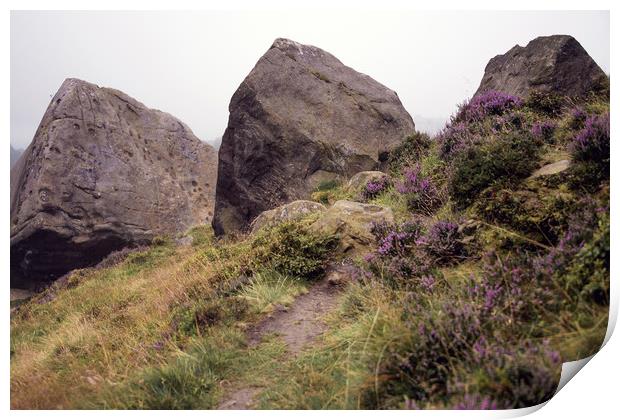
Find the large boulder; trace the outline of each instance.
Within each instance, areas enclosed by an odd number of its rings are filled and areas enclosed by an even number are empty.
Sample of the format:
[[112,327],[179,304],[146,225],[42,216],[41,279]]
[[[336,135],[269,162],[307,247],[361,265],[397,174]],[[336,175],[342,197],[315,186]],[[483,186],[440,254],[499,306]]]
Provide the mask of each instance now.
[[324,213],[310,226],[310,230],[320,234],[337,236],[339,243],[337,251],[342,255],[350,257],[359,257],[369,252],[376,245],[372,229],[373,225],[377,223],[394,223],[393,211],[389,208],[370,204],[341,200],[338,201]]
[[251,233],[253,234],[257,232],[262,228],[272,226],[284,222],[298,219],[313,213],[322,212],[326,211],[325,206],[316,202],[304,200],[298,200],[285,204],[274,209],[263,212],[251,223]]
[[261,212],[294,200],[307,198],[319,183],[330,180],[348,178],[358,172],[377,168],[392,149],[415,130],[413,121],[402,105],[396,93],[371,78],[344,65],[335,57],[319,48],[284,39],[277,39],[259,61],[234,94],[229,107],[230,115],[219,153],[219,160],[214,227],[217,234],[245,228]]
[[517,45],[504,54],[492,58],[486,66],[483,78],[475,95],[492,90],[504,92],[526,98],[530,91],[552,92],[573,97],[581,96],[603,87],[606,82],[607,77],[601,69],[588,54],[578,41],[567,35],[554,35],[535,38],[524,47]]
[[187,126],[167,113],[150,109],[122,92],[74,79],[67,79],[53,98],[30,145],[11,171],[11,284],[16,286],[35,285],[53,280],[71,269],[95,264],[113,250],[147,242],[157,235],[171,234],[185,230],[193,225],[208,223],[212,220],[216,174],[216,153],[212,147],[200,141]]

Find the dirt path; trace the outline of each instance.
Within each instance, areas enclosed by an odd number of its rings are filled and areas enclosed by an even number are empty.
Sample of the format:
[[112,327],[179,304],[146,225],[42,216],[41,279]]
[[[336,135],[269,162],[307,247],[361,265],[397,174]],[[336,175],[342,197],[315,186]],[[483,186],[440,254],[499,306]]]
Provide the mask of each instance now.
[[249,409],[253,401],[256,394],[262,389],[253,387],[251,388],[242,388],[233,392],[229,394],[225,397],[223,402],[218,406],[218,410],[245,410]]
[[[340,287],[333,282],[332,276],[327,276],[316,284],[305,294],[297,298],[289,308],[281,308],[273,313],[268,317],[248,330],[248,342],[251,347],[259,344],[264,336],[270,334],[276,334],[280,336],[287,346],[287,354],[291,357],[295,357],[309,344],[326,331],[327,326],[321,319],[324,315],[335,308],[340,292]],[[254,398],[262,389],[255,387],[246,387],[229,391],[217,409],[231,409],[236,410],[249,409],[253,402]]]

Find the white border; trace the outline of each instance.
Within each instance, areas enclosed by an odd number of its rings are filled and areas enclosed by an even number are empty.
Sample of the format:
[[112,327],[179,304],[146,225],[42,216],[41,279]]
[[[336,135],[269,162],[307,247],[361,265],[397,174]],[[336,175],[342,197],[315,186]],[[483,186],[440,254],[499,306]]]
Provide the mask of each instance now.
[[[611,10],[611,68],[615,68],[617,56],[613,54],[616,37],[615,24],[617,20],[614,8],[617,2],[598,0],[581,1],[567,0],[560,2],[549,0],[494,1],[482,0],[475,1],[437,0],[426,2],[412,2],[393,0],[372,1],[364,0],[352,1],[318,0],[311,1],[271,0],[253,1],[249,0],[215,1],[181,0],[171,1],[153,0],[149,1],[127,0],[91,1],[87,3],[74,0],[56,1],[52,4],[48,1],[10,1],[4,3],[6,7],[2,16],[2,53],[5,58],[10,57],[10,10],[194,10],[198,9],[215,10],[275,10],[326,9],[399,10],[404,9],[427,10]],[[618,407],[616,386],[618,382],[619,366],[616,354],[620,354],[617,337],[612,336],[603,350],[596,355],[576,380],[572,380],[541,410],[533,414],[533,418],[611,418],[617,416]],[[333,418],[337,417],[366,418],[378,416],[428,418],[504,418],[527,414],[541,407],[531,409],[485,412],[447,411],[391,412],[324,412],[319,415]],[[8,414],[16,418],[28,418],[38,416],[49,418],[67,418],[88,416],[94,418],[125,416],[156,418],[166,418],[171,414],[164,412],[142,412],[94,411],[86,413],[77,411],[47,412],[12,411]],[[290,419],[291,414],[297,418],[309,418],[317,416],[315,412],[207,412],[195,411],[176,414],[196,418],[222,418],[241,417]],[[9,406],[9,291],[6,285],[2,292],[6,307],[4,311],[4,332],[0,349],[5,362],[2,366],[2,405],[5,411]],[[3,84],[0,114],[3,137],[10,140],[9,122],[10,110],[10,68],[6,62],[1,68]],[[618,304],[617,282],[613,278],[617,268],[617,249],[612,247],[612,300],[610,333],[617,318]],[[9,157],[7,153],[1,157],[5,175],[1,184],[0,196],[9,202]],[[9,276],[9,243],[6,238],[2,245],[1,259],[7,285]],[[614,183],[612,183],[612,243],[618,237],[615,217],[617,205]],[[617,132],[616,104],[618,95],[612,87],[612,134]],[[4,220],[8,222],[10,203],[6,203],[3,209]],[[612,141],[612,161],[615,162],[618,147]],[[9,223],[2,224],[5,238],[9,237]],[[612,165],[612,179],[619,179],[618,170]]]

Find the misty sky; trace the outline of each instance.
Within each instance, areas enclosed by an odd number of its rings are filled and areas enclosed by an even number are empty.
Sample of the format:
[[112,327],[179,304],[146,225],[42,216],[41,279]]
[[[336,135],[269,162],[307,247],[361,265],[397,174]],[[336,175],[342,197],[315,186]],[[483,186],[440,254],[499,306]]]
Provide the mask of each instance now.
[[170,113],[189,125],[199,138],[208,142],[222,135],[227,125],[229,101],[235,90],[260,57],[277,37],[286,37],[302,43],[315,45],[332,53],[345,64],[372,77],[397,92],[419,129],[425,129],[426,119],[446,120],[454,111],[456,105],[472,95],[479,83],[486,64],[491,57],[505,52],[516,44],[524,45],[530,40],[540,35],[569,34],[576,38],[605,72],[609,74],[610,29],[608,12],[414,12],[356,12],[326,10],[321,12],[208,12],[11,12],[11,145],[25,148],[30,142],[50,100],[66,77],[76,77],[99,85],[119,89],[147,105]]

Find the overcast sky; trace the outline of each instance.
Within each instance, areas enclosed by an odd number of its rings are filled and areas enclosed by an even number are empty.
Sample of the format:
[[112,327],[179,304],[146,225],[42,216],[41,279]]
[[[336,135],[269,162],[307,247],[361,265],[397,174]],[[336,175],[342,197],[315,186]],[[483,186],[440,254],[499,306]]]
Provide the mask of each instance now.
[[302,43],[315,45],[332,53],[345,64],[376,79],[396,91],[420,130],[426,119],[447,119],[454,111],[456,105],[472,95],[479,83],[488,60],[518,44],[523,45],[539,35],[570,34],[578,40],[605,72],[609,74],[610,35],[608,12],[352,12],[327,11],[317,12],[11,12],[11,144],[25,148],[30,142],[50,100],[65,78],[74,77],[121,90],[147,105],[170,113],[189,125],[199,138],[208,142],[221,136],[226,128],[230,98],[245,76],[277,37],[286,37]]

